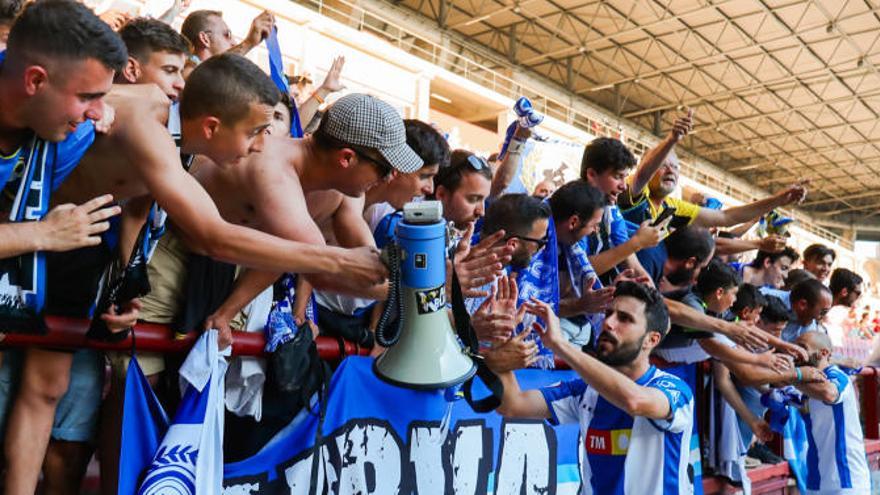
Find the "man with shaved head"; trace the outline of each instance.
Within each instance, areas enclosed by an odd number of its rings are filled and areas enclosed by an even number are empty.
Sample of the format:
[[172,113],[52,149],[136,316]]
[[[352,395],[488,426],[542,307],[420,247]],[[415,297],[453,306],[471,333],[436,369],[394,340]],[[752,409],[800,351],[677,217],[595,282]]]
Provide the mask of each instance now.
[[838,367],[830,363],[832,347],[829,337],[824,333],[812,331],[800,335],[795,342],[808,351],[811,365],[821,369],[828,381],[796,384],[797,388],[808,397],[803,415],[808,439],[806,494],[829,494],[842,495],[871,493],[870,471],[866,463],[864,440],[859,418],[859,409],[853,386],[848,376]]

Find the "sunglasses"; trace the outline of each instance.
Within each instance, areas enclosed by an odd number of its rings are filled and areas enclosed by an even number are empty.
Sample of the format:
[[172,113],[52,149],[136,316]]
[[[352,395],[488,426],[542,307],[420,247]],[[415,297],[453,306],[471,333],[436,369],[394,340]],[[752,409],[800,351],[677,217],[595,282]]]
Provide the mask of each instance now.
[[539,239],[525,236],[516,235],[512,235],[507,237],[507,239],[514,238],[524,241],[533,242],[537,244],[539,251],[545,247],[548,244],[549,240],[548,236],[545,235],[544,237]]
[[488,169],[489,165],[487,161],[483,158],[479,156],[475,155],[470,155],[467,159],[467,163],[473,169],[477,171],[481,170],[485,168]]
[[375,159],[353,148],[354,153],[361,159],[373,163],[376,167],[380,175],[380,179],[384,180],[391,176],[394,169],[391,165],[383,160],[381,161]]

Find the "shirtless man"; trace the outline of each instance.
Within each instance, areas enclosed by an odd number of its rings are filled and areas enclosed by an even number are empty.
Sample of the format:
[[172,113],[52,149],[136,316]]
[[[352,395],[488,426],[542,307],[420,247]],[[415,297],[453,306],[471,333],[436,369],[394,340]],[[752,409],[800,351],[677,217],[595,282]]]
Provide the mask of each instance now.
[[[197,252],[219,259],[273,270],[331,274],[335,282],[358,290],[382,281],[385,271],[375,252],[368,249],[347,250],[289,241],[230,223],[221,217],[209,195],[181,165],[179,151],[166,127],[167,107],[142,98],[132,98],[123,90],[116,100],[117,117],[111,132],[95,142],[60,194],[69,200],[88,196],[96,191],[112,192],[121,200],[150,195],[156,199],[183,233],[188,245]],[[202,64],[192,73],[181,99],[181,152],[191,154],[202,154],[217,164],[239,165],[248,154],[261,151],[266,141],[265,131],[271,120],[272,110],[278,99],[278,92],[268,77],[253,63],[237,55],[220,55]],[[32,401],[18,400],[12,415],[6,450],[18,458],[29,457],[22,492],[33,492],[44,450],[21,447],[33,443],[33,436],[27,433],[38,425],[47,430],[51,426],[55,403],[65,390],[69,361],[54,359],[33,359],[29,358],[25,366],[23,384],[34,393],[26,394]],[[349,150],[339,160],[360,170],[367,168],[370,163]],[[419,161],[416,156],[405,155],[407,148],[401,138],[399,156]],[[39,381],[28,387],[30,376]],[[122,253],[130,250],[123,242]]]

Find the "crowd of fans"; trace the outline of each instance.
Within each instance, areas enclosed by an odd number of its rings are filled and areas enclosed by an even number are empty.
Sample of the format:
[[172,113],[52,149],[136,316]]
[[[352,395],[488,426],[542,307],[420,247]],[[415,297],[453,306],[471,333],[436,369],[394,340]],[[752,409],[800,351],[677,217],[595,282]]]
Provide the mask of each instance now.
[[[486,362],[505,384],[500,414],[581,424],[585,493],[648,493],[647,484],[663,483],[664,493],[701,493],[701,474],[710,471],[736,485],[746,484],[746,454],[765,462],[779,461],[764,444],[771,435],[761,397],[779,390],[799,395],[809,436],[810,492],[867,494],[868,472],[853,385],[845,371],[862,365],[835,351],[851,336],[872,337],[878,316],[853,312],[864,286],[860,275],[835,265],[836,251],[818,243],[798,254],[782,235],[749,236],[751,225],[778,208],[798,204],[807,195],[806,183],[796,183],[763,200],[737,207],[680,200],[676,145],[693,130],[692,112],[677,118],[667,137],[638,160],[622,140],[595,138],[584,149],[579,179],[562,185],[544,181],[528,192],[517,178],[533,130],[518,123],[501,153],[490,160],[463,149],[450,150],[441,132],[429,123],[402,119],[391,106],[372,96],[354,93],[324,101],[343,89],[344,58],[335,59],[324,83],[309,91],[305,77],[280,86],[244,55],[272,34],[274,18],[261,13],[238,45],[219,11],[190,11],[179,33],[166,24],[185,6],[179,2],[161,19],[97,16],[71,0],[40,0],[31,4],[3,1],[1,31],[8,33],[0,76],[0,173],[5,224],[0,224],[0,322],[4,331],[40,332],[42,314],[91,318],[89,338],[112,341],[126,337],[136,321],[167,324],[178,334],[218,329],[222,348],[233,343],[233,330],[262,331],[268,322],[288,322],[284,331],[338,336],[383,353],[373,334],[389,290],[378,250],[393,241],[403,206],[415,198],[437,200],[450,227],[454,267]],[[5,494],[33,494],[41,477],[47,493],[75,493],[97,444],[103,492],[116,493],[121,405],[129,354],[35,348],[3,351],[0,378],[0,418],[4,422]],[[260,394],[228,394],[227,461],[251,454],[292,418],[303,403],[267,381]],[[154,388],[173,410],[179,358],[143,352],[137,359]],[[581,378],[539,390],[520,390],[512,370],[531,366],[551,367],[561,359]],[[695,398],[710,394],[717,425],[708,439],[699,436]],[[226,387],[244,387],[232,367]],[[712,371],[704,382],[696,370],[707,362]]]

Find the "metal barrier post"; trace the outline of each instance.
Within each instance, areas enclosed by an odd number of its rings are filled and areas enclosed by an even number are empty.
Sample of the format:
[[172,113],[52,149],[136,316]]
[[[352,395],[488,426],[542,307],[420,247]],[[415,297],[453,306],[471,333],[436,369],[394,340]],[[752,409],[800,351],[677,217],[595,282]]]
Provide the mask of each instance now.
[[864,367],[861,373],[863,381],[863,385],[861,405],[861,409],[864,419],[864,437],[867,439],[880,439],[880,418],[878,418],[878,385],[877,368],[871,367]]

